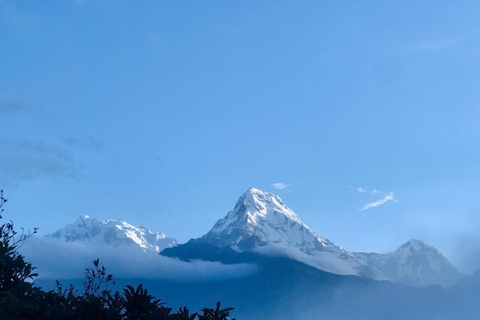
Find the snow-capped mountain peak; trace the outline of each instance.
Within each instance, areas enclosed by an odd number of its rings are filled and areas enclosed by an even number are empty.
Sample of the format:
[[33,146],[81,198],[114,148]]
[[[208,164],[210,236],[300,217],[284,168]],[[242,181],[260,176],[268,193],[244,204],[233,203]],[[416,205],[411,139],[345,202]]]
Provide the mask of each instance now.
[[417,253],[421,253],[430,252],[433,254],[437,254],[443,256],[443,254],[436,248],[430,245],[426,244],[422,241],[420,240],[412,239],[402,245],[396,250],[396,254],[401,255],[411,255]]
[[97,220],[86,215],[77,219],[76,222],[68,225],[47,236],[48,237],[60,239],[69,242],[79,242],[102,243],[115,246],[130,245],[138,246],[144,250],[159,252],[165,248],[175,246],[177,243],[175,239],[167,237],[165,234],[159,232],[155,233],[143,226],[136,227],[122,220],[115,220],[111,219],[104,221]]
[[269,243],[284,244],[288,246],[301,246],[302,251],[309,252],[315,245],[326,246],[328,242],[309,229],[298,217],[294,212],[285,205],[279,196],[253,188],[249,188],[238,200],[233,210],[229,212],[225,218],[219,220],[205,237],[218,240],[222,246],[228,246],[241,251],[248,250],[252,250],[257,246],[263,246]]
[[[253,188],[250,188],[240,197],[235,206],[223,219],[218,220],[211,230],[201,238],[190,240],[194,242],[205,242],[220,247],[229,247],[238,251],[273,251],[297,257],[297,259],[310,260],[312,256],[327,255],[324,259],[312,259],[316,261],[310,263],[324,270],[337,273],[358,274],[354,267],[361,267],[355,257],[349,252],[319,235],[302,222],[296,214],[284,204],[279,196]],[[331,263],[332,259],[339,260],[338,263]],[[323,261],[329,261],[329,265],[324,265]],[[344,267],[346,261],[348,266]]]
[[439,284],[445,286],[453,285],[457,281],[463,276],[448,260],[438,249],[419,240],[412,239],[399,247],[395,252],[387,254],[367,253],[354,253],[355,256],[378,273],[391,281],[398,282],[415,286],[425,286],[433,284]]
[[244,227],[252,231],[263,222],[269,220],[269,221],[281,219],[286,219],[296,223],[300,224],[304,227],[309,228],[303,224],[296,214],[285,205],[279,196],[253,188],[250,188],[240,197],[235,206],[234,210],[229,213],[224,219],[221,219],[216,223],[211,232],[216,233],[221,233],[225,230],[233,228]]

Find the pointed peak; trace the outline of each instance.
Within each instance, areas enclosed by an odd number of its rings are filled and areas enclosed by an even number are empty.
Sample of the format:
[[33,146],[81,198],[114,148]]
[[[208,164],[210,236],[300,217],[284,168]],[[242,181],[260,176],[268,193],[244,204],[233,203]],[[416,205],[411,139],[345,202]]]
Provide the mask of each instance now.
[[96,219],[92,219],[90,216],[86,215],[82,215],[84,216],[79,216],[77,220],[77,222],[84,222],[86,220],[94,220]]
[[439,250],[433,246],[427,244],[420,240],[416,239],[412,239],[401,245],[397,250],[397,251],[408,250],[414,252],[416,252],[424,250],[431,250],[437,252],[441,254]]
[[420,240],[415,239],[411,239],[402,245],[402,247],[407,247],[405,246],[414,247],[430,247],[422,241]]
[[408,241],[404,244],[417,245],[424,245],[426,244],[422,241],[417,239],[412,239]]
[[252,230],[266,224],[275,225],[279,223],[284,224],[286,220],[291,220],[306,228],[296,214],[284,204],[282,200],[277,196],[271,193],[265,192],[255,188],[249,188],[245,193],[240,196],[233,210],[229,212],[225,218],[219,220],[210,231],[217,234],[234,227],[235,228],[253,231]]
[[255,188],[251,187],[242,195],[248,196],[246,195],[253,196],[263,196],[270,193],[263,192],[262,190]]
[[270,202],[274,200],[283,206],[284,206],[283,202],[280,197],[269,192],[265,192],[259,189],[258,189],[251,187],[240,197],[240,200],[249,200],[254,202],[255,203],[261,203]]
[[354,258],[350,254],[340,247],[323,238],[313,231],[305,224],[300,219],[291,209],[287,207],[279,197],[269,192],[264,192],[255,188],[249,188],[239,199],[233,210],[217,222],[209,232],[201,238],[193,241],[206,242],[219,247],[229,247],[237,251],[254,251],[259,248],[267,246],[277,248],[293,248],[307,254],[319,251],[327,251],[339,256]]

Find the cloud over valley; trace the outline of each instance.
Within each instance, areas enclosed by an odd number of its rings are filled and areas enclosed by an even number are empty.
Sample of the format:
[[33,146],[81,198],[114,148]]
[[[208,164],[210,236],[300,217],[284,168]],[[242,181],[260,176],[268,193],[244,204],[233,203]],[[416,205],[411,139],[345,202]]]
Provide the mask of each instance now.
[[26,261],[30,262],[36,267],[41,278],[56,280],[82,278],[85,268],[91,266],[93,260],[98,258],[116,278],[129,278],[162,279],[178,281],[200,281],[247,277],[253,275],[258,271],[256,265],[248,264],[225,265],[218,262],[208,262],[202,261],[184,262],[174,258],[165,257],[153,252],[144,252],[136,247],[115,247],[104,245],[75,242],[67,242],[57,239],[36,237],[32,237],[20,248],[20,252],[26,257]]

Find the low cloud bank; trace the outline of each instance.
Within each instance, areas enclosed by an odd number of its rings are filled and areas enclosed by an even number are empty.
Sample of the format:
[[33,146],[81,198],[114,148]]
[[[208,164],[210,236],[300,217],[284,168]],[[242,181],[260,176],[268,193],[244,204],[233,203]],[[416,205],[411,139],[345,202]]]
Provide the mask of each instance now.
[[332,273],[343,275],[358,275],[358,271],[354,268],[357,266],[350,261],[342,259],[330,252],[313,252],[311,256],[295,248],[287,248],[283,246],[272,244],[266,246],[258,248],[256,252],[269,256],[282,256],[294,259],[321,270]]
[[208,262],[202,261],[184,262],[177,259],[161,256],[153,252],[144,252],[140,249],[135,247],[114,247],[106,245],[94,245],[86,243],[65,242],[57,239],[32,237],[18,250],[34,266],[38,268],[39,278],[60,280],[65,279],[82,278],[86,267],[92,266],[92,261],[98,258],[115,278],[129,278],[162,279],[178,281],[203,281],[247,277],[253,275],[258,272],[258,267],[253,264],[247,264],[225,265],[218,262]]

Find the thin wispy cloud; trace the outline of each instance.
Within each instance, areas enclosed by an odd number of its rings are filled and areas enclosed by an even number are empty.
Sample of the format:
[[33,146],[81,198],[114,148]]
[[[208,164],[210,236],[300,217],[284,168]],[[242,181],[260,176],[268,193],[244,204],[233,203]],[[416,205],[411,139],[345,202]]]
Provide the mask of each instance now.
[[2,147],[2,153],[0,153],[0,180],[3,184],[7,185],[11,183],[17,183],[20,181],[25,181],[32,180],[39,177],[46,176],[54,177],[67,175],[72,176],[76,172],[75,164],[69,152],[64,148],[54,145],[45,144],[40,142],[26,141],[19,141],[15,142],[0,140]]
[[446,50],[452,48],[458,44],[459,43],[459,39],[451,38],[445,38],[443,39],[428,40],[418,43],[413,46],[412,50],[418,52],[436,52]]
[[[369,189],[361,187],[356,187],[355,189],[358,193],[362,193],[364,195],[361,197],[366,197],[372,199],[375,197],[382,196],[382,198],[366,203],[360,210],[362,211],[377,207],[385,204],[389,202],[397,202],[399,201],[395,199],[393,192],[386,192],[375,189]],[[351,186],[348,187],[351,188]]]
[[70,137],[64,140],[62,144],[47,144],[42,142],[25,140],[21,141],[9,141],[0,139],[0,145],[2,145],[2,151],[0,154],[0,182],[3,186],[14,185],[21,182],[34,180],[38,178],[47,177],[53,178],[58,177],[76,177],[79,173],[81,154],[88,152],[97,152],[102,149],[102,144],[92,137],[88,137],[83,139]]
[[13,5],[18,3],[16,2],[4,0],[0,0],[0,25],[4,25],[17,27],[26,26],[30,26],[38,24],[38,19],[30,13],[23,12],[17,9],[19,8]]
[[20,101],[11,100],[9,101],[0,101],[0,115],[5,114],[16,114],[25,112],[29,110],[29,107],[24,102]]
[[91,136],[89,136],[85,139],[80,139],[73,137],[69,137],[63,140],[64,144],[70,147],[78,148],[82,150],[100,150],[104,147],[103,146],[98,140]]
[[90,1],[88,0],[74,0],[72,1],[78,4],[78,5],[82,5]]
[[393,192],[390,192],[384,196],[383,199],[378,200],[373,202],[367,203],[361,210],[363,211],[372,208],[380,206],[390,201],[394,201],[395,200]]
[[357,190],[359,193],[379,194],[386,193],[375,189],[372,189],[372,190],[360,187],[358,187]]
[[272,186],[272,187],[278,190],[283,190],[291,186],[283,183],[274,183],[270,185]]

